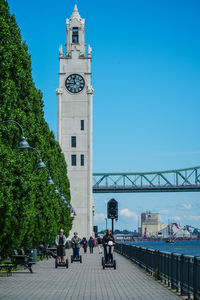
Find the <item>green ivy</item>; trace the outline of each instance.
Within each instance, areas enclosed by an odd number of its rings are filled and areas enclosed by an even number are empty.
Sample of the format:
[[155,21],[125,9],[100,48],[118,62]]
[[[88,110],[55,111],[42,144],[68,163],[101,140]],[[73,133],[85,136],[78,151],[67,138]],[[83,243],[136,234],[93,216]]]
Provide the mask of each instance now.
[[[72,225],[72,219],[69,211],[57,195],[53,193],[54,186],[46,186],[48,175],[44,169],[37,170],[38,157],[36,152],[30,149],[18,150],[17,146],[20,140],[21,133],[18,127],[13,123],[0,125],[0,255],[3,256],[9,254],[12,248],[19,248],[28,246],[32,247],[44,240],[48,242],[54,241],[56,235],[60,227],[64,228],[66,236],[68,235]],[[70,190],[66,163],[60,147],[44,118],[42,94],[40,90],[36,89],[32,76],[31,60],[27,45],[22,40],[20,30],[17,24],[14,16],[10,14],[8,4],[6,0],[0,0],[0,121],[10,120],[14,120],[21,124],[24,130],[24,135],[31,146],[39,150],[41,156],[57,186],[62,190],[67,201],[70,202]]]

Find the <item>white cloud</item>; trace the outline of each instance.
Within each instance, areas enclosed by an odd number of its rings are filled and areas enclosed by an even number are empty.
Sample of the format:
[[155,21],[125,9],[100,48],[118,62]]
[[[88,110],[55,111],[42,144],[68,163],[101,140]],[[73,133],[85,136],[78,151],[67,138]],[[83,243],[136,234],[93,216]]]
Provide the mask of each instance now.
[[193,221],[200,221],[200,216],[188,215],[190,216],[185,216],[186,219]]
[[190,210],[192,207],[192,205],[190,204],[183,204],[183,209],[188,210]]
[[173,215],[172,220],[181,221],[182,218],[178,216],[174,216]]
[[120,215],[127,218],[133,218],[136,222],[138,219],[138,215],[134,212],[133,212],[126,208],[125,208],[121,210],[120,211]]
[[104,218],[108,217],[103,213],[95,213],[94,220],[97,221],[102,221],[106,219]]
[[160,213],[161,214],[165,214],[165,215],[169,214],[169,210],[165,209],[166,210],[160,210],[159,214]]

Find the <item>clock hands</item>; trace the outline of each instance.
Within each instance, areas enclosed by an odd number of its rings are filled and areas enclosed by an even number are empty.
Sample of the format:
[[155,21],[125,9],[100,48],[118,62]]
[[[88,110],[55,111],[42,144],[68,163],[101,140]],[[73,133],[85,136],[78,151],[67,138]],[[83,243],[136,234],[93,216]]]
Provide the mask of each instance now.
[[82,76],[81,76],[77,74],[72,74],[69,76],[68,77],[65,82],[66,87],[69,91],[73,93],[77,93],[81,91],[81,89],[82,91],[85,85],[85,82]]

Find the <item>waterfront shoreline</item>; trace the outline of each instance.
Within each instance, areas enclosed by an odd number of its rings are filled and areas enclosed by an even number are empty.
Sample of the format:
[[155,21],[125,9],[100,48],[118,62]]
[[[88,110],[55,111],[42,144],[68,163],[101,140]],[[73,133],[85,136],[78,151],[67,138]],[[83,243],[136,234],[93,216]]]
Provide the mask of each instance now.
[[166,252],[177,253],[185,255],[196,256],[200,257],[200,240],[177,240],[173,243],[167,243],[164,241],[137,241],[122,242],[128,245],[133,245],[145,248],[157,250]]

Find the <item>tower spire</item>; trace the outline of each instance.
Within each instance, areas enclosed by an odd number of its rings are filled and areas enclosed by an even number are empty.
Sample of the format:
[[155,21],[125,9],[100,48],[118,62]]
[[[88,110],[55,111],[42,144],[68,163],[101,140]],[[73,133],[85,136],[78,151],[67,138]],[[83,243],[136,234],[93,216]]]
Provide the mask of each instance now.
[[78,11],[77,5],[75,3],[73,14],[72,12],[71,19],[81,19],[81,17]]

